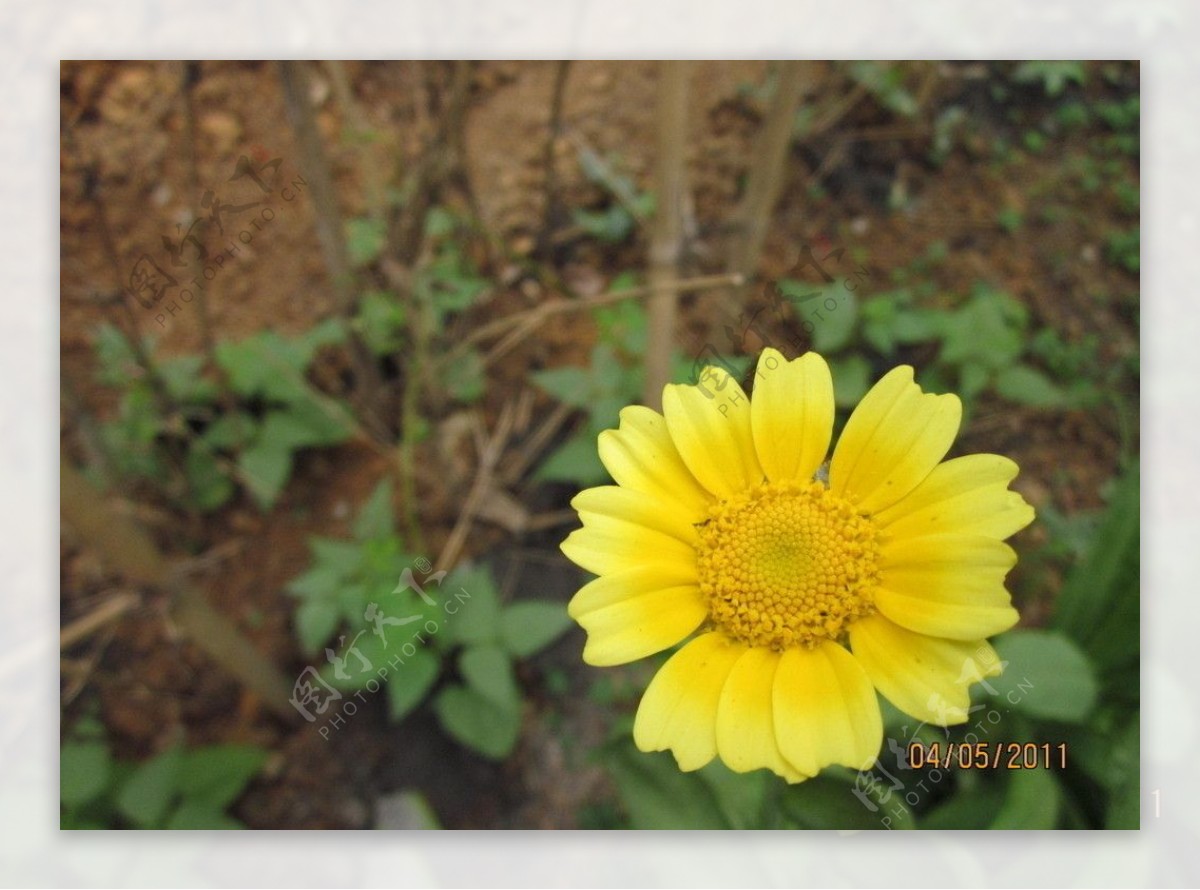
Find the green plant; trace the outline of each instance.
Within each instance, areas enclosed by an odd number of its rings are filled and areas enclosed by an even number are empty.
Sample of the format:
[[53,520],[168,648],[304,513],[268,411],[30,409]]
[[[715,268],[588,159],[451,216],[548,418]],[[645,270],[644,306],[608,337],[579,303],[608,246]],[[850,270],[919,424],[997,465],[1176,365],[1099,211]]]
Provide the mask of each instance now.
[[349,412],[339,403],[314,389],[306,380],[306,373],[320,347],[342,343],[346,332],[339,321],[329,319],[297,338],[287,339],[270,330],[236,342],[218,343],[215,356],[240,404],[237,409],[219,418],[203,435],[203,441],[215,452],[236,451],[238,475],[262,508],[273,506],[292,472],[295,453],[304,448],[335,445],[348,440],[356,429]]
[[576,209],[571,213],[575,224],[592,237],[611,243],[619,243],[627,239],[639,223],[648,219],[654,213],[655,199],[652,193],[639,191],[631,178],[619,171],[619,161],[604,159],[584,145],[578,152],[580,165],[587,179],[604,190],[609,200],[599,209]]
[[162,486],[173,500],[204,512],[218,509],[232,497],[240,481],[264,510],[273,505],[291,474],[294,453],[302,448],[338,444],[353,435],[354,421],[339,403],[319,392],[306,381],[306,374],[319,348],[341,342],[345,332],[337,321],[328,321],[291,340],[269,331],[235,342],[222,341],[215,348],[216,361],[230,388],[226,399],[215,382],[205,375],[202,357],[191,355],[155,360],[153,338],[143,341],[140,356],[122,333],[110,325],[101,326],[95,340],[101,382],[120,391],[117,416],[101,426],[102,439],[117,472],[128,478],[149,480]]
[[1016,232],[1021,226],[1024,220],[1024,216],[1020,210],[1012,207],[1006,207],[997,214],[997,222],[1006,232],[1011,234]]
[[245,827],[226,812],[262,768],[268,753],[262,748],[243,745],[210,745],[187,749],[177,744],[140,765],[114,759],[101,726],[93,717],[80,720],[60,748],[60,824],[63,829],[137,828],[142,829],[239,829]]
[[1013,81],[1020,84],[1041,83],[1046,95],[1052,97],[1061,94],[1069,83],[1080,85],[1085,84],[1085,72],[1082,61],[1027,61],[1018,65],[1012,75]]
[[[326,649],[327,656],[345,653],[341,661],[329,657],[319,672],[326,683],[342,692],[357,692],[378,681],[377,667],[402,659],[386,677],[390,718],[397,721],[425,702],[441,678],[447,681],[433,697],[433,708],[446,733],[485,756],[501,760],[513,749],[520,726],[521,696],[514,669],[514,661],[534,655],[561,635],[569,625],[565,609],[558,603],[530,599],[502,605],[486,569],[463,567],[451,574],[433,573],[426,560],[409,555],[395,530],[391,484],[384,479],[367,499],[353,523],[352,540],[312,538],[313,566],[287,586],[290,593],[301,600],[295,614],[295,631],[303,652],[316,655],[338,634],[337,644]],[[351,660],[351,646],[358,654]]]
[[352,325],[373,355],[381,357],[397,354],[403,347],[403,336],[407,329],[408,314],[404,305],[395,294],[389,291],[368,291],[361,296]]
[[1107,237],[1105,245],[1105,254],[1109,260],[1132,274],[1137,274],[1140,269],[1140,226],[1135,225],[1126,230],[1111,232]]
[[905,117],[913,117],[919,109],[917,100],[906,87],[903,67],[895,63],[875,61],[853,61],[845,64],[847,72],[854,81],[865,88],[888,110]]
[[[568,440],[551,453],[538,469],[536,479],[566,481],[585,486],[603,482],[608,476],[596,453],[595,443],[600,431],[618,426],[620,408],[640,400],[643,386],[643,362],[647,340],[645,307],[635,300],[593,310],[599,339],[592,350],[588,368],[567,366],[534,372],[531,376],[537,386],[561,402],[586,412],[587,419]],[[673,358],[675,380],[684,380],[690,370],[678,352]],[[632,276],[620,276],[611,284],[614,290],[632,286]]]

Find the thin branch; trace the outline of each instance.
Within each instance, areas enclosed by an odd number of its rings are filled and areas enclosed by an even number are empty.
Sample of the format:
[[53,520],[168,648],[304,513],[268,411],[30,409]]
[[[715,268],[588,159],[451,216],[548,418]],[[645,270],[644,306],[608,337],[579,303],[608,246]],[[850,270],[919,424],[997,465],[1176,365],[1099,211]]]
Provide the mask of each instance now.
[[465,500],[455,525],[442,550],[436,563],[441,568],[453,566],[459,558],[472,522],[477,514],[482,500],[491,486],[495,468],[508,442],[516,412],[512,402],[507,402],[502,409],[495,430],[484,446],[479,449],[479,465],[473,485]]
[[341,108],[350,133],[363,174],[365,198],[369,215],[376,220],[384,220],[386,211],[386,176],[378,163],[368,138],[373,130],[361,106],[356,100],[343,62],[339,60],[327,60],[324,64],[329,75],[336,101]]
[[[351,266],[333,179],[309,98],[308,73],[303,62],[280,61],[278,67],[287,116],[293,128],[316,212],[317,231],[340,315],[349,321],[353,317],[357,301],[354,276]],[[378,396],[382,388],[382,381],[373,357],[358,331],[350,324],[349,344],[356,377],[359,383],[359,408],[373,434],[385,439],[388,434],[387,426],[377,414]]]
[[71,623],[60,631],[60,650],[67,650],[88,637],[110,622],[120,617],[140,604],[141,600],[136,594],[124,592],[105,600],[95,609]]
[[559,213],[557,171],[555,160],[556,146],[562,130],[562,114],[566,85],[570,68],[570,60],[563,60],[556,64],[554,83],[551,97],[550,116],[543,152],[543,213],[541,229],[538,235],[538,254],[545,256],[550,245],[550,234],[557,223]]
[[[506,333],[515,328],[525,328],[532,320],[534,328],[559,313],[591,309],[630,299],[643,298],[654,292],[654,287],[647,285],[618,290],[583,299],[555,299],[531,308],[517,312],[479,327],[461,341],[447,356],[447,361],[457,358],[478,343]],[[659,288],[669,287],[676,293],[694,292],[718,287],[739,286],[744,282],[743,276],[737,273],[721,273],[660,284]]]
[[684,191],[688,82],[690,63],[682,61],[666,61],[661,63],[658,105],[658,130],[657,205],[650,251],[649,280],[652,291],[648,304],[648,327],[643,402],[654,410],[660,409],[663,388],[669,380],[673,348],[676,310],[676,294],[670,283],[677,278],[681,248],[683,195]]
[[746,195],[740,211],[741,236],[735,239],[731,249],[730,268],[751,278],[756,270],[773,210],[782,184],[787,152],[793,133],[796,108],[800,97],[804,62],[786,61],[780,63],[778,82],[752,157]]
[[344,314],[348,314],[353,297],[353,280],[340,211],[338,207],[333,179],[309,98],[309,78],[305,63],[296,61],[280,61],[278,67],[287,116],[294,131],[303,167],[315,208],[318,236],[339,307]]
[[71,526],[80,537],[102,555],[113,569],[132,581],[171,592],[171,617],[189,638],[217,663],[260,697],[265,706],[284,719],[294,721],[299,715],[289,704],[292,687],[280,670],[255,647],[229,619],[214,610],[200,589],[180,581],[172,567],[144,531],[131,519],[114,513],[103,497],[68,460],[60,461],[60,502],[63,521]]
[[[180,82],[180,94],[182,101],[184,123],[183,136],[184,150],[188,171],[190,193],[195,201],[201,190],[196,145],[196,122],[193,89],[200,78],[200,63],[196,61],[183,61],[181,65]],[[209,291],[218,289],[221,285],[220,280],[214,280],[208,288],[196,287],[195,294],[202,345],[211,366],[220,369],[215,357],[215,342],[209,307]]]

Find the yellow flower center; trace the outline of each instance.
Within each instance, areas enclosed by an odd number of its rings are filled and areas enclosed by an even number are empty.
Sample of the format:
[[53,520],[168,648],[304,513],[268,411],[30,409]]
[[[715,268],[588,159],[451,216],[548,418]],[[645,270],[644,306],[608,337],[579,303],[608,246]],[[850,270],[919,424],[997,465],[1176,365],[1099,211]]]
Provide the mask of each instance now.
[[873,593],[879,579],[878,533],[871,520],[858,514],[848,501],[832,495],[823,483],[769,483],[712,507],[708,520],[699,527],[699,586],[708,599],[711,620],[731,636],[748,644],[780,650],[799,645],[812,646],[824,639],[838,639],[851,622],[874,612]]

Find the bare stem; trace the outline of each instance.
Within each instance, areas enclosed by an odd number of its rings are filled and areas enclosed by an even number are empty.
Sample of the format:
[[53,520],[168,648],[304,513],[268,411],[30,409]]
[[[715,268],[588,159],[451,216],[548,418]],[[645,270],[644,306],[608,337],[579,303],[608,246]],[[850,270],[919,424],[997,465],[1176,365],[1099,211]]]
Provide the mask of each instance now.
[[570,68],[570,59],[557,62],[551,99],[550,116],[545,143],[543,149],[543,216],[541,229],[538,239],[539,254],[544,255],[549,247],[550,235],[556,224],[559,211],[555,151],[557,140],[561,134],[562,122],[562,113],[566,85]]
[[[350,265],[334,183],[308,95],[308,75],[303,62],[283,61],[278,64],[287,115],[294,130],[316,212],[318,234],[339,312],[347,321],[353,317],[356,301],[354,275]],[[373,357],[359,333],[350,325],[349,346],[359,385],[359,408],[368,427],[380,438],[388,437],[387,428],[377,413],[378,396],[382,388],[382,382]]]
[[76,468],[65,460],[60,463],[60,498],[62,517],[85,542],[96,548],[116,571],[135,582],[171,591],[171,616],[183,632],[218,664],[260,697],[264,705],[284,719],[295,720],[298,714],[289,705],[292,687],[280,670],[255,647],[229,619],[217,612],[198,588],[178,580],[170,565],[143,530],[127,517],[115,513],[97,490],[90,485]]
[[729,267],[749,278],[753,276],[758,264],[772,212],[782,184],[786,158],[793,132],[795,111],[800,95],[804,62],[785,61],[780,63],[778,80],[764,125],[758,137],[750,168],[746,194],[740,213],[741,235],[733,242]]
[[645,384],[642,401],[654,410],[660,409],[663,388],[670,378],[670,365],[673,348],[676,310],[676,291],[668,285],[677,278],[681,247],[683,197],[684,193],[688,82],[690,63],[682,61],[666,61],[661,64],[658,105],[658,129],[657,206],[650,250],[649,281],[652,291],[648,304],[648,334],[645,361]]

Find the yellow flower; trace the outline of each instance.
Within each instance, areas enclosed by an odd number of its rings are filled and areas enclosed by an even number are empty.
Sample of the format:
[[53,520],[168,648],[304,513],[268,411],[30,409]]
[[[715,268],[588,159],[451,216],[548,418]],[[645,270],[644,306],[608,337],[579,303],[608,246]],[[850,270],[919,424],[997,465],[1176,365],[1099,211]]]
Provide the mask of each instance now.
[[832,380],[825,361],[813,352],[791,361],[769,348],[760,357],[751,400],[726,372],[710,367],[697,386],[667,385],[661,414],[637,405],[623,409],[619,428],[601,433],[598,454],[618,485],[585,489],[573,501],[583,525],[563,542],[562,551],[596,577],[570,602],[569,613],[589,633],[583,659],[593,665],[618,665],[670,648],[698,631],[655,675],[638,707],[633,736],[641,751],[672,750],[682,770],[695,770],[718,756],[734,771],[768,768],[794,783],[834,763],[861,770],[873,764],[883,740],[877,691],[914,718],[941,726],[966,721],[970,684],[999,672],[999,661],[986,639],[1013,626],[1018,619],[1003,580],[1017,558],[1003,540],[1033,521],[1033,509],[1007,487],[1019,469],[1006,457],[979,453],[942,462],[960,427],[961,407],[957,396],[923,394],[909,366],[896,367],[875,384],[852,413],[827,466],[835,410]]

